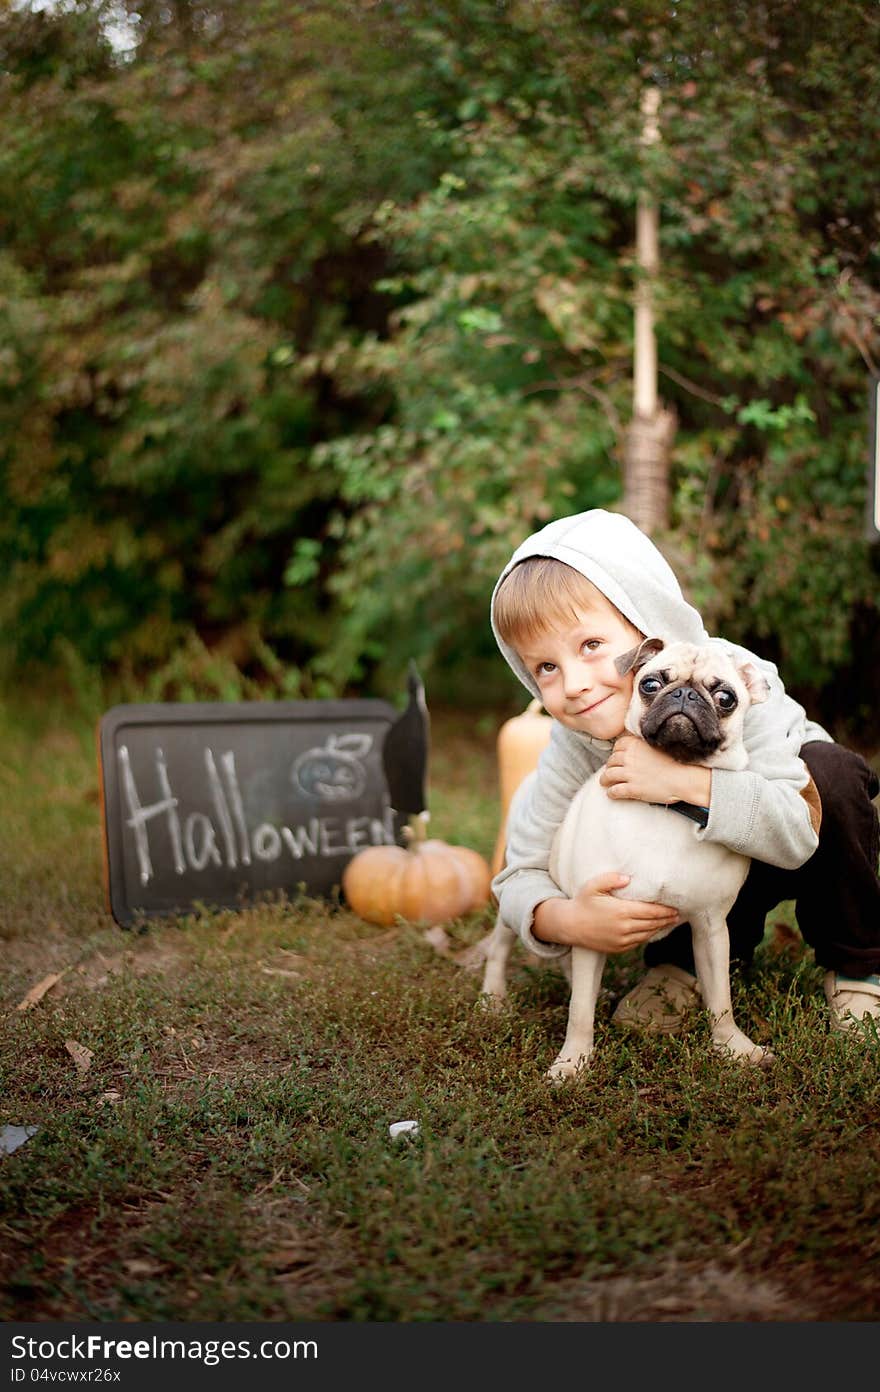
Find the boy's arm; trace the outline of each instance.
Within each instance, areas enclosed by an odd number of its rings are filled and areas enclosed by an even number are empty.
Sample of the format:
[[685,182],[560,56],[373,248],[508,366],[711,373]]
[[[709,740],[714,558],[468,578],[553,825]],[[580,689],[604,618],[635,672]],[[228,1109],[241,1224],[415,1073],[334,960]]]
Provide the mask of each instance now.
[[537,904],[549,899],[567,897],[551,877],[548,868],[552,842],[575,794],[599,764],[590,760],[587,748],[577,736],[555,723],[549,741],[539,761],[537,774],[514,797],[509,813],[505,866],[491,884],[504,921],[519,934],[524,945],[537,955],[548,958],[561,956],[568,950],[567,946],[538,940],[531,931]]

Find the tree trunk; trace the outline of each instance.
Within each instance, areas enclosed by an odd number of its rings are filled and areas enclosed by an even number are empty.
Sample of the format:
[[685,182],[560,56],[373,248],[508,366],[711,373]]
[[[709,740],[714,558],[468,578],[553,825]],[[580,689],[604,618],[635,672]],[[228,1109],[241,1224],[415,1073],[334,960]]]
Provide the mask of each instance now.
[[[656,203],[646,192],[639,197],[637,216],[637,257],[639,276],[635,294],[634,381],[633,417],[624,442],[624,487],[623,510],[648,535],[668,528],[670,499],[669,478],[671,453],[677,422],[675,413],[658,401],[656,336],[654,329],[653,280],[659,268],[658,230],[658,212]],[[643,96],[642,109],[645,120],[641,141],[646,147],[660,139],[657,118],[660,99],[659,89],[647,88]]]
[[626,434],[624,449],[624,492],[623,509],[633,522],[649,535],[665,530],[669,524],[670,489],[669,482],[671,451],[678,421],[674,410],[658,406],[652,416],[634,416]]

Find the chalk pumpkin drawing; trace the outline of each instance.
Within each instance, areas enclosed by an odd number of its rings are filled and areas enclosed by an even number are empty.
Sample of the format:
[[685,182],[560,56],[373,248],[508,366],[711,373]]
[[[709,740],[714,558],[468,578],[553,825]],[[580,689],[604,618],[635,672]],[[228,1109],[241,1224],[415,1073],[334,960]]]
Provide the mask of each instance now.
[[291,773],[293,784],[304,794],[331,802],[340,802],[358,798],[366,786],[368,774],[362,762],[373,746],[373,738],[370,734],[348,733],[328,736],[324,746],[307,750],[295,761]]

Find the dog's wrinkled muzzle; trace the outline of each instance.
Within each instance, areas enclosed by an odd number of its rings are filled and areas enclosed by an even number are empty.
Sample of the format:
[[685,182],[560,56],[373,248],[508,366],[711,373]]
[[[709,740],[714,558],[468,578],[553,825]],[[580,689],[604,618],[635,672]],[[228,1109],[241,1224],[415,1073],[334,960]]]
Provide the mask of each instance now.
[[720,746],[722,739],[718,718],[713,707],[702,694],[688,684],[660,694],[643,717],[641,731],[643,737],[650,745],[670,753],[681,762],[697,762],[715,752]]

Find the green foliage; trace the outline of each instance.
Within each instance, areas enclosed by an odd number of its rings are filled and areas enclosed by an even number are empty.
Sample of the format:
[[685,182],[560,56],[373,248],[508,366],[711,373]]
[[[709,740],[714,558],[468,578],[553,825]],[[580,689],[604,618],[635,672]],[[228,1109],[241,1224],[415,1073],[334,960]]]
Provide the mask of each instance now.
[[463,669],[487,651],[486,601],[498,572],[522,533],[560,513],[608,503],[618,495],[613,423],[625,408],[625,352],[629,311],[608,244],[614,229],[594,204],[560,177],[558,147],[577,145],[577,129],[545,111],[526,140],[517,121],[502,115],[469,130],[445,134],[429,119],[435,144],[460,173],[447,172],[413,207],[385,203],[376,216],[376,234],[395,246],[403,268],[387,287],[400,297],[388,339],[364,338],[335,360],[355,389],[365,394],[384,381],[395,390],[396,418],[371,432],[348,435],[315,450],[311,463],[338,474],[342,505],[327,521],[327,545],[336,544],[332,589],[341,601],[342,671],[382,633],[381,657],[393,671],[409,652],[437,671],[457,660]]
[[[850,660],[852,629],[877,635],[877,565],[863,538],[865,380],[880,360],[876,182],[870,176],[880,126],[873,8],[863,0],[715,6],[466,0],[437,4],[151,3],[130,6],[131,50],[114,54],[100,28],[108,7],[88,2],[48,14],[7,13],[0,23],[0,196],[4,249],[0,265],[0,631],[8,665],[52,658],[64,637],[86,664],[164,689],[226,689],[229,680],[299,694],[398,686],[407,659],[417,657],[437,694],[499,696],[512,690],[492,653],[486,611],[491,585],[515,543],[550,516],[619,501],[623,433],[630,414],[635,205],[647,191],[660,202],[661,266],[655,289],[663,396],[676,410],[673,532],[661,540],[713,628],[769,653],[814,700]],[[661,142],[641,148],[640,96],[649,81],[662,89]],[[213,659],[239,677],[204,676]]]
[[[51,17],[7,15],[1,29],[7,69],[0,92],[0,196],[6,252],[0,264],[0,558],[6,579],[0,609],[7,658],[16,664],[53,654],[60,637],[74,644],[84,660],[137,679],[186,650],[193,633],[238,663],[265,671],[266,638],[291,662],[323,648],[326,636],[319,586],[292,594],[283,583],[293,541],[316,530],[336,487],[333,477],[305,467],[314,442],[374,412],[371,403],[339,402],[333,379],[290,375],[285,365],[305,349],[322,347],[357,324],[381,323],[383,297],[372,288],[385,254],[359,237],[371,208],[390,188],[405,197],[419,178],[423,154],[405,149],[406,113],[415,98],[412,73],[392,71],[392,48],[378,36],[361,50],[356,8],[341,4],[325,16],[306,6],[267,4],[208,25],[195,7],[141,8],[140,41],[129,61],[102,59],[99,72],[35,62],[47,26],[54,32],[52,53],[79,52],[99,9],[86,6]],[[302,56],[292,66],[287,53],[294,38]]]
[[[387,202],[377,211],[375,234],[394,246],[405,268],[384,286],[399,299],[389,339],[354,345],[346,366],[360,391],[384,380],[396,395],[396,421],[337,441],[314,456],[340,472],[348,510],[331,515],[326,536],[341,539],[332,587],[346,602],[342,671],[380,635],[378,652],[397,666],[404,651],[417,651],[439,681],[457,655],[466,671],[488,647],[484,606],[500,565],[522,536],[549,516],[616,501],[631,374],[634,204],[646,179],[661,202],[662,269],[656,289],[662,388],[678,414],[674,532],[660,543],[686,560],[685,579],[713,626],[780,659],[788,681],[817,691],[847,659],[853,613],[876,609],[877,580],[862,533],[865,366],[877,356],[877,241],[846,211],[867,192],[830,153],[845,126],[858,147],[870,140],[875,116],[841,94],[871,87],[874,70],[858,4],[835,13],[851,38],[845,64],[831,58],[817,10],[811,44],[796,35],[804,72],[783,51],[794,19],[784,6],[767,31],[749,34],[736,16],[654,13],[654,30],[630,26],[623,6],[597,45],[595,8],[551,5],[558,26],[535,36],[528,57],[548,82],[530,101],[499,86],[497,73],[472,73],[465,120],[428,111],[420,123],[444,156],[444,173],[413,205]],[[644,80],[644,45],[664,53],[662,143],[649,160],[638,157],[638,95]],[[474,61],[475,48],[440,24],[430,35],[452,69]],[[839,99],[827,126],[817,119],[814,61]],[[507,38],[526,7],[510,7]]]

